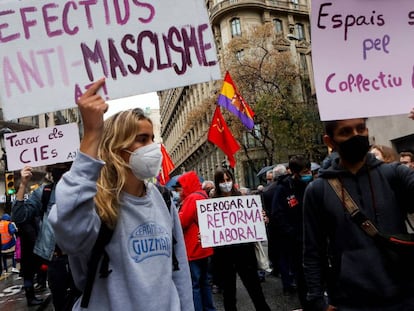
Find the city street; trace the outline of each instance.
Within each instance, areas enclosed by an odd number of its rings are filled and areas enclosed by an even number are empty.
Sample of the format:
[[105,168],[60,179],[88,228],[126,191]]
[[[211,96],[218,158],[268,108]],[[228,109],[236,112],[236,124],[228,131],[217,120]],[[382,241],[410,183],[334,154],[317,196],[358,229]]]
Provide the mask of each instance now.
[[[279,277],[268,275],[266,277],[266,281],[262,283],[262,287],[266,300],[270,307],[274,311],[291,311],[299,308],[300,306],[296,295],[292,296],[283,296],[282,289],[281,281]],[[246,290],[238,278],[237,287],[237,305],[238,311],[255,311],[254,307],[248,295]],[[214,298],[215,304],[217,311],[224,311],[223,303],[221,294],[214,294]]]
[[53,311],[53,307],[51,303],[50,295],[48,291],[40,293],[36,293],[37,297],[45,299],[44,305],[29,307],[27,306],[23,286],[23,280],[17,275],[19,274],[9,273],[8,274],[0,276],[0,310],[3,311],[39,311],[37,310]]
[[[41,306],[27,307],[23,287],[23,280],[16,274],[10,273],[5,276],[3,274],[0,278],[0,310],[3,311],[39,311],[37,310],[53,311],[53,306],[50,300],[49,292],[38,293],[36,295],[45,299],[45,303]],[[296,296],[283,296],[282,291],[282,287],[280,278],[268,274],[265,281],[262,286],[267,302],[273,311],[291,311],[299,308],[298,300]],[[239,311],[254,311],[253,305],[248,295],[246,290],[238,278],[237,287],[237,306]],[[224,311],[223,303],[221,294],[218,293],[213,295],[217,311]]]

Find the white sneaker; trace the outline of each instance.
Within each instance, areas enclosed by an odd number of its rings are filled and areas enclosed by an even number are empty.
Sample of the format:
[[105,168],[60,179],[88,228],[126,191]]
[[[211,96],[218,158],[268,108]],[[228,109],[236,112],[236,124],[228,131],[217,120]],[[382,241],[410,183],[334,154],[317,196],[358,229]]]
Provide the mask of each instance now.
[[17,274],[21,272],[16,268],[12,267],[11,270],[12,273],[17,273]]

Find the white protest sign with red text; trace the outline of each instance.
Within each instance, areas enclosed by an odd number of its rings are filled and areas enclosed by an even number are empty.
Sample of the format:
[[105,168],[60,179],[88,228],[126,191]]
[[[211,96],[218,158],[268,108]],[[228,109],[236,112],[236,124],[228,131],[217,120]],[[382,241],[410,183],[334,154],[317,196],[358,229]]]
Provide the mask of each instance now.
[[163,1],[159,0],[88,0],[84,1],[42,0],[2,0],[0,4],[0,103],[6,120],[69,108],[76,106],[76,100],[93,81],[106,77],[106,84],[102,91],[106,99],[114,99],[213,80],[221,78],[214,40],[204,0]]
[[410,0],[378,0],[372,1],[350,0],[312,0],[311,28],[312,32],[312,55],[316,89],[321,120],[335,120],[362,117],[382,116],[402,114],[408,114],[413,106],[414,90],[414,2]]
[[80,143],[79,134],[79,129],[76,123],[61,125],[45,128],[31,130],[5,134],[4,139],[7,157],[8,171],[20,170],[25,166],[34,167],[72,161],[74,160]]
[[262,211],[262,205],[260,196],[256,195],[249,195],[245,196],[234,196],[210,199],[197,201],[197,209],[202,247],[210,247],[233,244],[261,241],[267,240],[265,225],[263,220]]

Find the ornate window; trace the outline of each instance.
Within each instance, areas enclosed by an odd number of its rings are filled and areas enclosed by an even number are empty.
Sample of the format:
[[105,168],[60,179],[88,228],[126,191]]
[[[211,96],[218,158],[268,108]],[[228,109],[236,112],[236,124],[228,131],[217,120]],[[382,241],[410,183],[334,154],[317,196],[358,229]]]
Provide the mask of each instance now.
[[275,32],[278,33],[283,33],[283,25],[282,20],[278,19],[275,19],[273,20]]
[[240,20],[239,18],[235,18],[231,20],[231,33],[232,37],[239,36],[241,36],[241,25]]
[[296,37],[300,40],[304,40],[305,38],[305,36],[304,25],[300,23],[298,23],[295,25]]

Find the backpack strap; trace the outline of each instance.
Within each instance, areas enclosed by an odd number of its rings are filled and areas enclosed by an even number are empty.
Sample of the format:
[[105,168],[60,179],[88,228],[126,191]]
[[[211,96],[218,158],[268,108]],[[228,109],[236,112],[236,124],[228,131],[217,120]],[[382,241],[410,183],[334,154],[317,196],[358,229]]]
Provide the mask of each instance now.
[[[335,192],[343,204],[344,207],[348,212],[351,216],[351,219],[367,234],[372,237],[378,236],[378,231],[376,227],[360,210],[357,204],[352,198],[346,189],[342,187],[342,185],[338,178],[328,179],[328,182]],[[343,199],[341,199],[341,194]]]
[[108,244],[111,239],[113,234],[113,230],[108,227],[105,223],[101,222],[101,224],[97,239],[94,246],[92,250],[91,256],[88,262],[88,269],[86,283],[83,293],[81,304],[81,308],[87,308],[89,303],[90,298],[94,282],[98,266],[101,256],[102,260],[100,270],[100,278],[106,278],[113,271],[109,269],[109,257],[105,250],[105,246]]
[[47,212],[47,208],[50,198],[54,185],[53,183],[47,183],[43,188],[41,200],[42,203],[41,214],[40,216],[43,217],[43,215]]
[[[97,239],[92,250],[91,256],[88,262],[88,269],[86,282],[81,302],[81,308],[88,308],[90,298],[100,258],[102,257],[101,265],[99,271],[99,277],[104,278],[108,277],[112,270],[109,270],[109,257],[104,247],[110,242],[114,231],[108,227],[105,223],[101,222],[101,226],[98,235]],[[167,188],[159,185],[156,185],[163,197],[169,211],[171,207],[171,193]],[[174,247],[177,242],[173,234],[172,262],[173,266],[173,271],[179,270],[179,263],[175,253],[175,249]]]
[[409,228],[414,232],[414,227],[412,223],[411,222],[410,218],[409,217],[407,213],[405,221]]
[[[155,184],[155,185],[163,197],[164,200],[169,211],[170,213],[171,211],[171,207],[172,203],[171,199],[172,197],[171,192],[167,187],[157,184]],[[172,259],[173,271],[177,271],[180,270],[179,266],[179,262],[176,256],[175,251],[175,244],[177,244],[177,240],[175,238],[174,234],[172,234],[172,240],[173,244],[172,249]]]
[[159,191],[163,197],[164,200],[166,204],[168,209],[170,210],[171,206],[171,199],[172,195],[170,190],[164,186],[157,184],[156,185],[156,186]]

